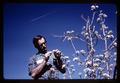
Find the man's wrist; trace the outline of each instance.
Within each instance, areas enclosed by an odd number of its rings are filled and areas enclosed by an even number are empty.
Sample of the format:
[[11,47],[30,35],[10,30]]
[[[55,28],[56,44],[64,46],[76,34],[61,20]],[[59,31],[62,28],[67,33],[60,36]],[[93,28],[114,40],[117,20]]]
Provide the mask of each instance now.
[[44,57],[44,60],[47,62],[49,58],[50,57]]

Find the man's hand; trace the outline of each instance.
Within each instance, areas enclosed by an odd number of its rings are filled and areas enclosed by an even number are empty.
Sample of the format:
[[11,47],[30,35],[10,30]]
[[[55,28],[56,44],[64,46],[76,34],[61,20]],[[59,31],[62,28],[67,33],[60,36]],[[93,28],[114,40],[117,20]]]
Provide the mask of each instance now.
[[49,51],[45,54],[45,60],[48,61],[48,60],[52,53],[53,52]]
[[61,50],[60,52],[57,48],[56,50],[53,50],[54,54],[54,56],[58,59],[60,59],[62,52],[61,54]]

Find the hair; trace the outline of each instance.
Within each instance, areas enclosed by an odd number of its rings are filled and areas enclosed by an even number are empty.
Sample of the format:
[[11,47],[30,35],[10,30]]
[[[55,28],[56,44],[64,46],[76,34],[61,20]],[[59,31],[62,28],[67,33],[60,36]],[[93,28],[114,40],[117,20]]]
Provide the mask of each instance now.
[[33,43],[35,48],[38,48],[39,47],[38,40],[41,40],[39,39],[44,38],[45,39],[45,43],[46,42],[46,38],[41,35],[37,35],[37,36],[33,38]]

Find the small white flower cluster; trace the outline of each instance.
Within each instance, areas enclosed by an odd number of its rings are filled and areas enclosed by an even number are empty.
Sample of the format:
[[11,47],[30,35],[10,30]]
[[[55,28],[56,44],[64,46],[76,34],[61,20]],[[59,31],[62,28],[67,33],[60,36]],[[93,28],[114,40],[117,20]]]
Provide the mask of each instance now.
[[85,68],[83,71],[86,73],[87,72],[93,71],[89,68]]
[[82,73],[80,71],[78,74],[81,79],[82,77]]
[[79,59],[80,58],[77,57],[73,58],[73,61],[79,61]]
[[77,50],[75,51],[76,55],[81,55],[79,54],[85,55],[86,51],[85,53],[85,50],[79,50],[81,51]]
[[70,68],[73,68],[74,66],[75,65],[70,65]]
[[113,45],[116,47],[117,47],[117,43],[115,41]]
[[110,64],[109,66],[110,68],[114,67],[114,64]]
[[92,66],[92,62],[93,61],[89,60],[88,61],[87,60],[85,64],[86,66],[87,67],[91,67]]
[[67,35],[68,34],[74,33],[74,30],[70,30],[72,31],[66,31]]
[[99,6],[97,5],[92,5],[91,8],[91,10],[95,10],[99,8]]
[[88,37],[89,34],[87,33],[89,32],[83,31],[81,33],[84,37]]
[[67,59],[66,64],[69,64],[70,62],[70,60],[68,60]]
[[85,78],[92,79],[96,77],[95,73],[95,69],[86,68],[83,70],[85,73]]
[[73,74],[75,71],[75,69],[72,69]]
[[99,16],[99,17],[103,17],[106,18],[108,16],[106,14],[102,12],[102,11],[101,9]]
[[105,52],[104,54],[104,58],[107,59],[110,57],[110,53],[109,52]]
[[77,54],[81,53],[80,52],[78,49],[76,52],[75,50],[76,54]]
[[105,73],[102,74],[102,75],[104,79],[110,79],[111,77],[109,74]]
[[103,71],[104,69],[105,68],[98,67],[98,70]]
[[65,56],[61,58],[63,59],[63,60],[66,65],[67,66],[68,66],[70,62],[69,57],[70,56]]
[[70,69],[71,73],[74,73],[75,72],[74,65],[70,65]]
[[117,54],[117,52],[114,52],[115,57]]
[[94,63],[93,66],[94,67],[99,67],[99,64],[98,63]]
[[102,61],[98,58],[96,58],[95,57],[94,62],[100,62]]
[[[105,31],[105,36],[107,39],[111,39],[109,38],[113,39],[114,38],[113,31],[111,30],[107,31]],[[103,30],[103,28],[106,29],[106,25],[103,25],[102,28]]]
[[99,71],[97,71],[98,75],[102,76],[101,75],[103,74],[104,68],[100,67],[99,66],[97,70]]
[[66,59],[69,59],[69,56],[65,56],[62,58]]
[[80,66],[84,64],[83,63],[80,59],[79,57],[74,57],[73,60],[73,62],[78,62],[76,63]]
[[97,58],[101,60],[105,59],[104,58],[104,55],[102,54],[98,54],[100,55],[96,55],[96,59]]
[[107,35],[106,37],[107,39],[112,38],[113,40],[114,36],[112,35]]
[[85,50],[80,50],[80,53],[83,55],[86,53]]
[[104,23],[105,22],[105,18],[109,17],[106,15],[108,14],[103,13],[101,9],[99,16],[98,14],[97,22]]

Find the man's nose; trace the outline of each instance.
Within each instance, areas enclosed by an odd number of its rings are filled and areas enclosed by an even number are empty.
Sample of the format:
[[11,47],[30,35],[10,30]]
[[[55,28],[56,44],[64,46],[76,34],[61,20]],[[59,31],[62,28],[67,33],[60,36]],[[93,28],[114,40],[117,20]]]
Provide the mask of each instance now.
[[46,44],[43,44],[43,47],[46,47]]

